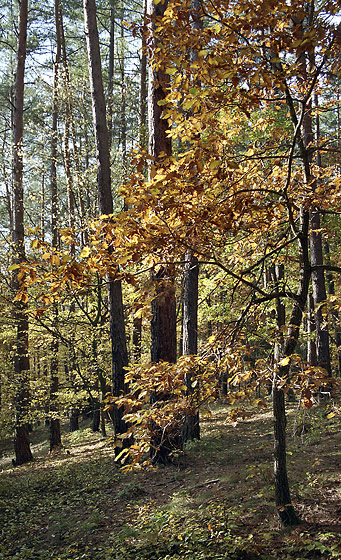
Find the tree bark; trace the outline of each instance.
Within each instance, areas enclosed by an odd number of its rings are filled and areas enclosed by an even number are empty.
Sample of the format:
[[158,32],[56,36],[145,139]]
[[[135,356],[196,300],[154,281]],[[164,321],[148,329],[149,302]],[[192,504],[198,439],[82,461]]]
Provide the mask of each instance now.
[[300,274],[299,285],[290,318],[289,323],[288,331],[283,351],[283,356],[288,358],[288,363],[274,368],[273,391],[274,442],[274,464],[275,486],[275,495],[277,511],[282,524],[286,526],[297,525],[300,521],[295,511],[291,501],[286,462],[286,426],[285,395],[283,389],[278,387],[279,382],[284,378],[288,378],[290,366],[290,357],[293,353],[298,341],[300,327],[308,293],[310,277],[310,267],[308,249],[308,239],[309,213],[305,210],[301,208],[300,215],[300,231],[298,240],[299,250]]
[[[14,190],[13,203],[13,246],[15,254],[13,260],[14,264],[19,264],[25,260],[24,219],[23,159],[23,120],[24,98],[24,83],[26,52],[28,4],[27,0],[22,0],[20,4],[18,44],[14,99],[13,130],[13,186]],[[15,381],[17,389],[15,403],[15,438],[14,442],[15,458],[14,464],[20,465],[32,460],[33,458],[30,448],[28,429],[29,393],[29,375],[30,365],[29,360],[28,331],[29,327],[26,310],[26,302],[22,300],[15,302],[15,319],[17,327],[16,342],[16,350],[14,360],[14,367]],[[15,293],[19,288],[19,283],[16,272],[14,272],[12,285]]]
[[[97,178],[99,209],[101,214],[109,215],[113,214],[113,201],[111,189],[111,181],[108,134],[104,93],[103,87],[101,63],[96,15],[96,5],[94,0],[83,0],[86,38],[87,44],[92,104],[97,163]],[[125,391],[125,372],[124,368],[128,366],[128,355],[127,351],[123,308],[122,289],[120,280],[116,280],[108,275],[107,282],[110,322],[110,329],[112,360],[113,395],[117,397],[122,395]],[[127,426],[123,419],[123,408],[114,407],[114,424],[116,436],[126,432]]]
[[[186,263],[184,269],[183,309],[182,338],[182,355],[193,355],[197,354],[198,348],[198,289],[199,267],[198,260],[189,250],[186,255]],[[199,411],[196,406],[195,399],[195,391],[192,386],[192,376],[189,372],[186,376],[185,381],[187,388],[187,395],[190,402],[191,409],[186,416],[184,426],[183,436],[185,441],[196,439],[200,439]]]
[[[55,0],[55,4],[54,8],[55,12],[56,48],[56,54],[54,64],[53,106],[52,117],[51,156],[51,216],[52,246],[57,249],[59,244],[58,233],[58,200],[57,177],[57,147],[58,125],[59,100],[58,97],[59,75],[59,69],[61,54],[60,8],[59,0]],[[61,442],[60,421],[56,416],[58,412],[57,399],[57,394],[59,386],[58,367],[59,364],[58,359],[59,341],[55,337],[51,345],[51,374],[50,397],[50,410],[51,414],[50,423],[50,452],[61,446]],[[53,310],[54,314],[53,321],[53,330],[57,329],[58,317],[58,304],[56,303]]]
[[112,144],[113,122],[113,102],[114,80],[115,42],[115,0],[111,0],[110,7],[110,25],[109,48],[108,80],[107,100],[108,120],[109,147],[109,151]]
[[[152,362],[166,361],[174,364],[177,358],[176,337],[176,308],[174,274],[173,266],[161,266],[153,275],[155,297],[152,303],[151,341],[151,358]],[[162,67],[154,68],[153,64],[149,64],[148,77],[149,152],[153,159],[154,166],[162,165],[163,161],[172,154],[172,143],[167,134],[168,126],[168,121],[162,118],[163,107],[158,103],[166,98],[169,81],[169,76]],[[151,443],[151,454],[153,463],[167,464],[171,462],[171,451],[182,446],[182,437],[180,433],[173,434],[173,426],[169,427],[167,434],[155,425]],[[147,0],[146,6],[147,14],[151,19],[148,40],[148,44],[152,57],[159,43],[155,30],[155,21],[163,16],[168,6],[168,0],[164,0],[156,4],[151,0]],[[159,395],[155,394],[150,398],[153,403],[161,398],[166,399],[168,395]]]
[[[323,303],[326,302],[326,295],[325,274],[322,267],[323,263],[323,251],[321,225],[319,209],[314,205],[310,210],[310,251],[311,267],[319,267],[312,271],[312,289],[314,301],[315,311],[317,365],[325,369],[330,377],[331,375],[331,368],[328,327],[326,323],[323,319]],[[306,161],[306,181],[311,187],[314,193],[317,186],[317,181],[312,172],[312,146],[314,139],[312,116],[312,101],[310,97],[303,108],[304,112],[302,123],[301,149],[305,152],[304,156]],[[308,77],[307,70],[307,65],[308,59],[311,70],[315,67],[314,53],[308,53],[304,51],[298,55],[297,60],[299,72],[298,76],[299,80],[303,85],[307,84]],[[307,5],[307,17],[308,25],[312,25],[312,20],[314,16],[314,1]],[[300,32],[303,40],[305,30],[303,22],[299,25]],[[317,150],[317,165],[321,164],[319,152]],[[316,140],[318,140],[319,132],[319,123],[317,119],[317,129]]]

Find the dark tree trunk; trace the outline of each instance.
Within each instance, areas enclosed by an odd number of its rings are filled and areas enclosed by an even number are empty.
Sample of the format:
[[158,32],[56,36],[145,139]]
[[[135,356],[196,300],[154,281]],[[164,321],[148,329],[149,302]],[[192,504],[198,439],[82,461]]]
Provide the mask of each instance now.
[[[146,42],[146,35],[147,34],[143,33],[142,38],[141,52],[140,65],[140,78],[139,101],[139,142],[141,147],[144,148],[147,146],[146,113],[147,111],[147,65]],[[143,18],[145,24],[146,18],[146,0],[143,0]]]
[[[197,342],[198,338],[198,288],[199,268],[198,259],[189,251],[186,255],[186,262],[184,270],[183,307],[182,340],[182,355],[192,355],[197,354],[198,346]],[[188,373],[185,380],[187,388],[187,395],[191,403],[191,409],[185,419],[183,436],[185,441],[196,439],[200,439],[199,411],[196,406],[195,399],[195,390],[192,386],[192,375]]]
[[115,0],[111,0],[110,5],[110,26],[109,49],[108,78],[107,102],[108,122],[109,148],[110,149],[112,144],[113,124],[113,103],[114,81],[114,72],[115,50]]
[[[142,40],[140,64],[140,77],[139,100],[139,143],[142,149],[147,147],[146,115],[147,105],[146,103],[147,99],[147,66],[146,43],[146,34],[142,33]],[[142,353],[142,317],[134,317],[133,322],[133,331],[132,338],[134,363],[140,362]],[[145,24],[146,16],[146,0],[143,0],[143,19]]]
[[61,439],[60,420],[56,416],[58,415],[59,409],[57,401],[57,395],[59,386],[58,363],[59,365],[58,354],[59,344],[57,339],[55,339],[51,346],[52,359],[51,357],[51,375],[50,398],[50,411],[51,415],[50,424],[50,451],[56,448],[60,448],[62,444]]
[[[163,266],[153,275],[155,298],[152,303],[151,341],[151,358],[152,362],[166,361],[174,364],[177,358],[176,337],[176,305],[173,266]],[[169,127],[167,119],[162,119],[163,107],[158,103],[165,99],[170,80],[165,68],[155,68],[149,63],[148,82],[149,152],[154,158],[154,166],[162,165],[163,159],[169,157],[172,153],[172,144],[167,132]],[[174,418],[174,425],[169,426],[166,434],[159,426],[154,426],[151,444],[151,456],[154,463],[167,464],[171,462],[171,452],[176,448],[182,448],[182,436]],[[151,53],[157,49],[158,41],[154,33],[156,20],[164,15],[168,5],[168,0],[164,0],[156,4],[151,0],[147,0],[146,7],[147,16],[151,18],[149,41]],[[167,395],[155,395],[152,396],[152,403],[160,399],[167,400]]]
[[286,526],[295,525],[299,523],[299,519],[296,514],[291,501],[290,492],[287,474],[286,457],[286,428],[285,395],[283,389],[278,387],[279,379],[288,378],[290,366],[290,357],[293,353],[298,341],[300,327],[307,298],[310,278],[310,271],[308,251],[308,238],[309,216],[308,212],[302,209],[301,212],[301,222],[299,240],[300,276],[299,285],[289,322],[288,332],[283,351],[283,356],[289,358],[288,364],[284,365],[275,366],[275,370],[273,384],[273,405],[274,427],[274,463],[275,485],[275,495],[277,511],[282,524]]
[[[152,303],[152,316],[151,330],[152,334],[151,353],[152,362],[166,361],[176,363],[176,308],[173,269],[162,267],[154,276],[156,297]],[[149,123],[149,152],[155,159],[155,165],[162,165],[162,157],[170,156],[172,152],[171,139],[167,136],[168,121],[162,118],[163,107],[158,103],[165,99],[167,87],[169,83],[169,77],[164,68],[154,69],[151,63],[148,71],[149,83],[148,109]],[[147,13],[153,20],[163,16],[168,4],[168,0],[164,0],[156,4],[151,0],[147,0]],[[151,28],[151,43],[153,50],[157,48],[157,43],[154,33],[154,22]]]
[[162,267],[153,277],[155,288],[155,297],[152,302],[152,310],[151,333],[152,337],[151,348],[151,362],[167,361],[175,364],[177,355],[176,346],[176,303],[175,296],[174,275],[173,270]]
[[[27,31],[27,18],[28,4],[27,0],[22,0],[20,4],[17,62],[15,82],[13,122],[13,186],[14,190],[13,203],[13,245],[15,253],[13,260],[15,264],[21,263],[25,258],[24,227],[24,201],[23,178],[23,121],[24,83]],[[29,372],[30,366],[28,352],[28,323],[26,309],[26,301],[15,302],[15,318],[17,327],[16,344],[16,351],[14,361],[14,368],[16,388],[15,414],[15,438],[14,445],[16,465],[21,465],[33,459],[30,448],[28,430],[29,390]],[[16,272],[13,273],[13,288],[15,292],[20,288]]]
[[[83,0],[85,24],[88,54],[94,128],[96,146],[97,166],[97,176],[99,208],[101,214],[109,215],[113,214],[113,202],[111,188],[111,182],[108,133],[106,118],[106,112],[102,76],[99,42],[97,26],[95,0]],[[111,340],[113,393],[114,397],[121,396],[125,389],[125,368],[128,364],[128,357],[126,341],[121,282],[112,278],[108,275],[107,279],[110,322],[110,334]],[[120,408],[114,407],[114,420],[116,436],[126,432],[127,426],[123,419],[124,411]]]
[[[322,237],[319,208],[313,206],[310,210],[310,257],[312,269],[312,287],[315,309],[316,346],[317,360],[317,365],[326,369],[329,376],[331,375],[331,369],[328,326],[323,319],[323,304],[326,300],[325,274],[323,268],[323,252]],[[314,141],[314,137],[312,115],[312,102],[310,97],[303,108],[304,114],[302,122],[301,141],[301,155],[304,151],[304,159],[306,184],[311,186],[314,193],[318,183],[312,172],[312,146]],[[298,79],[304,87],[307,87],[308,79],[307,65],[309,61],[309,71],[315,68],[314,52],[308,53],[304,51],[297,55],[298,75]],[[306,22],[311,22],[314,14],[314,3],[306,4]],[[303,39],[305,28],[306,23],[300,22],[298,29]],[[317,150],[317,165],[321,164],[319,152]],[[317,120],[317,128],[319,128],[319,124]],[[317,129],[317,139],[319,134]]]
[[80,413],[78,408],[73,408],[70,410],[69,423],[69,431],[72,432],[79,430],[79,417]]
[[[327,324],[323,317],[323,313],[325,305],[322,304],[326,302],[326,291],[324,270],[320,268],[312,271],[312,278],[313,296],[315,308],[316,347],[317,361],[317,365],[325,369],[330,377],[331,375],[331,367],[329,343],[329,333]],[[310,241],[311,267],[323,265],[322,236],[321,229],[320,216],[317,210],[310,211],[310,229],[311,227]]]
[[186,262],[184,270],[184,282],[183,305],[183,342],[182,351],[183,355],[197,354],[198,326],[198,287],[199,267],[198,260],[190,251],[186,255]]
[[[57,178],[57,138],[58,132],[57,128],[58,122],[58,105],[59,67],[61,55],[60,7],[59,0],[55,0],[55,18],[56,40],[56,55],[54,65],[53,109],[52,117],[51,154],[51,218],[52,240],[52,246],[57,249],[58,247],[58,201]],[[52,414],[50,424],[50,451],[61,446],[61,442],[60,421],[56,416],[58,412],[57,398],[57,394],[59,386],[58,367],[58,357],[59,343],[57,338],[54,338],[51,345],[51,375],[50,398],[50,411]],[[57,330],[58,318],[58,304],[55,304],[53,324],[53,330]]]

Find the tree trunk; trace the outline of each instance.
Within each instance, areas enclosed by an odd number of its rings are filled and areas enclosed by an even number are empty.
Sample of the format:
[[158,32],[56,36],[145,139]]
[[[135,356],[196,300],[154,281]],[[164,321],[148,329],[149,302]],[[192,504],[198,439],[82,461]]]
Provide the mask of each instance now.
[[69,422],[69,431],[72,432],[79,430],[79,410],[80,409],[72,407],[70,411]]
[[[14,264],[18,264],[25,260],[24,221],[23,152],[23,116],[25,64],[26,56],[27,24],[28,0],[22,0],[20,4],[17,62],[15,85],[13,122],[13,186],[14,190],[13,203],[13,245],[15,253],[13,260]],[[16,389],[15,412],[15,438],[14,445],[16,465],[21,465],[33,459],[30,447],[28,431],[29,389],[29,372],[30,368],[28,350],[28,322],[26,310],[26,303],[25,299],[15,302],[15,318],[17,327],[16,344],[16,351],[14,359],[14,369]],[[19,282],[15,271],[13,277],[13,288],[15,293],[19,288]]]
[[310,278],[310,271],[308,251],[308,239],[309,213],[301,208],[300,215],[300,234],[298,240],[299,247],[300,273],[299,285],[289,322],[288,332],[283,351],[283,355],[288,358],[288,363],[274,368],[273,395],[274,437],[274,463],[275,485],[275,495],[277,511],[282,524],[286,526],[295,525],[300,522],[291,503],[290,492],[287,474],[286,457],[286,428],[285,395],[283,389],[279,388],[278,384],[280,380],[289,376],[290,362],[290,357],[293,353],[297,344],[299,335],[299,331],[307,298]]
[[111,0],[110,7],[110,26],[109,49],[108,79],[107,101],[108,121],[109,147],[109,151],[112,145],[113,123],[113,102],[114,80],[114,65],[115,57],[114,59],[115,49],[115,0]]
[[[51,216],[52,246],[57,249],[58,245],[58,201],[57,178],[57,145],[58,127],[58,108],[59,101],[58,97],[59,75],[59,67],[61,55],[60,9],[59,0],[55,0],[55,18],[56,40],[56,55],[54,65],[53,107],[52,118],[51,153]],[[50,397],[50,410],[51,414],[50,423],[50,452],[61,446],[60,420],[55,416],[58,414],[58,406],[56,402],[59,385],[58,368],[59,363],[58,358],[59,343],[57,338],[55,337],[51,345],[51,374]],[[54,307],[53,330],[57,330],[58,318],[58,304],[56,303]]]
[[[198,286],[199,268],[198,259],[189,250],[186,255],[186,263],[184,269],[183,311],[182,336],[182,355],[197,355],[198,347],[197,341],[198,337]],[[192,375],[188,373],[185,380],[187,388],[187,394],[189,401],[192,400],[190,412],[186,415],[183,436],[185,441],[196,439],[200,439],[199,411],[196,406],[195,399],[195,390],[192,386]]]
[[[151,358],[152,362],[166,361],[174,364],[177,358],[176,337],[176,307],[174,277],[173,266],[162,266],[153,275],[155,298],[152,302],[151,340]],[[149,133],[149,153],[154,159],[154,166],[162,165],[163,158],[169,157],[172,153],[172,143],[167,134],[168,126],[168,121],[162,118],[163,107],[158,103],[165,99],[167,87],[169,83],[169,77],[164,68],[155,69],[152,64],[149,64],[148,79],[149,92],[148,101]],[[171,462],[171,451],[176,447],[182,447],[181,434],[172,434],[173,430],[172,425],[166,435],[159,427],[154,426],[151,444],[151,456],[154,463],[167,464]],[[151,19],[149,40],[152,52],[157,49],[158,43],[154,32],[156,19],[163,16],[168,4],[168,0],[164,0],[156,4],[151,0],[147,0],[147,14]],[[156,402],[159,398],[167,398],[167,396],[154,394],[151,398],[152,402]]]
[[[111,181],[108,134],[100,55],[96,15],[96,6],[94,0],[83,0],[85,24],[85,28],[87,43],[92,104],[97,163],[97,177],[99,208],[101,214],[109,215],[113,214],[113,202],[111,188]],[[114,280],[108,275],[107,280],[110,323],[110,334],[111,340],[113,394],[116,398],[125,392],[125,372],[124,368],[128,366],[128,360],[123,309],[122,289],[120,280]],[[124,413],[122,408],[114,407],[115,429],[116,436],[126,432],[127,426],[122,417]]]
[[155,297],[152,302],[152,310],[151,333],[152,337],[151,348],[151,361],[154,362],[166,361],[175,364],[177,355],[176,346],[176,302],[175,297],[174,274],[173,270],[163,267],[158,272],[153,275],[155,290]]
[[[140,147],[144,149],[147,147],[146,116],[147,84],[147,66],[146,43],[146,35],[144,32],[142,35],[141,55],[140,62],[140,78],[139,101],[139,141]],[[134,362],[136,363],[140,362],[142,353],[142,317],[134,317],[133,322],[133,332],[132,336],[133,354]],[[143,20],[145,23],[146,17],[146,0],[143,0]]]
[[[328,326],[323,319],[323,304],[326,300],[325,274],[323,268],[323,252],[322,237],[319,208],[313,206],[310,210],[310,252],[311,266],[320,268],[312,269],[312,288],[315,310],[316,343],[317,365],[326,369],[329,376],[331,375],[331,369]],[[304,150],[305,164],[306,183],[310,185],[314,193],[318,183],[312,172],[312,145],[314,141],[313,125],[312,120],[312,102],[310,97],[303,108],[304,114],[302,122],[301,151]],[[307,60],[309,60],[310,71],[315,68],[314,52],[308,54],[305,50],[297,56],[297,62],[299,71],[298,78],[302,85],[306,87],[308,81],[307,64]],[[314,7],[314,2],[307,6],[306,22],[312,22]],[[303,22],[300,22],[299,28],[302,38],[304,37],[305,28]],[[317,150],[317,165],[321,164],[319,152]],[[318,140],[319,132],[319,123],[317,119],[317,136],[316,140]]]

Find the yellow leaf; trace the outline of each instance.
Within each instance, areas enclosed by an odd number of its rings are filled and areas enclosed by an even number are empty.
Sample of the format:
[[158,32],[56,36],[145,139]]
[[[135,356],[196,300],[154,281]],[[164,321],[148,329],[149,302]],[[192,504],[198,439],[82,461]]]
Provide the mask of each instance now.
[[54,254],[51,257],[50,262],[52,265],[56,265],[59,266],[60,262],[60,260],[58,256]]
[[31,247],[34,248],[38,247],[38,243],[39,243],[38,239],[34,239],[31,244]]
[[45,260],[46,260],[50,259],[51,255],[51,253],[45,253],[42,255],[42,259]]
[[212,160],[209,165],[209,168],[212,170],[217,169],[220,165],[220,160]]
[[80,258],[87,258],[90,254],[90,248],[87,246],[83,248],[80,255]]
[[278,365],[281,366],[285,366],[289,364],[290,362],[290,357],[286,357],[284,358],[280,361]]
[[10,272],[20,268],[20,265],[16,264],[14,264],[12,265],[8,268],[9,273]]

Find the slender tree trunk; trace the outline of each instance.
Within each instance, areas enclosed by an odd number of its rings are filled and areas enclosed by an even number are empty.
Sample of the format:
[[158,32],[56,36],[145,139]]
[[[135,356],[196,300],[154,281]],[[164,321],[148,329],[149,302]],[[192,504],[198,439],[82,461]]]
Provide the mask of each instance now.
[[[315,310],[317,365],[326,369],[329,376],[331,375],[331,366],[329,344],[329,335],[327,323],[323,319],[323,310],[326,299],[325,272],[322,267],[323,263],[323,250],[321,224],[319,209],[315,206],[310,209],[310,252],[311,266],[316,268],[312,270],[312,288]],[[304,115],[302,123],[302,147],[305,151],[307,167],[306,173],[307,184],[310,184],[314,192],[318,185],[316,180],[312,173],[311,167],[312,163],[312,146],[314,139],[312,116],[312,100],[309,98],[304,109]],[[315,67],[314,53],[301,52],[298,56],[299,79],[305,86],[308,80],[307,65],[308,58],[310,69]],[[314,2],[312,1],[307,7],[307,18],[310,25],[314,16]],[[303,38],[305,30],[302,22],[299,28]],[[317,118],[317,128],[316,139],[318,142],[319,130],[319,122]],[[319,150],[317,152],[317,165],[321,165]]]
[[[154,276],[156,297],[153,301],[152,308],[153,317],[151,325],[152,335],[151,358],[153,362],[166,361],[176,363],[176,308],[173,269],[162,267]],[[162,119],[163,107],[158,103],[166,97],[166,89],[169,83],[169,76],[162,67],[156,70],[150,63],[148,75],[149,88],[148,105],[149,127],[149,152],[155,159],[155,165],[162,164],[162,157],[167,157],[171,155],[172,151],[171,139],[167,136],[168,124],[167,119]],[[164,0],[156,4],[151,0],[147,0],[147,14],[154,19],[162,16],[167,8],[168,0]],[[153,49],[157,49],[157,43],[153,31],[155,26],[151,23],[151,40]]]
[[288,363],[274,368],[273,391],[274,440],[274,463],[275,485],[275,495],[277,511],[282,524],[286,526],[295,525],[300,522],[291,501],[286,462],[286,426],[285,395],[283,389],[279,388],[278,385],[282,378],[288,378],[290,366],[290,357],[293,353],[297,344],[299,335],[299,331],[307,298],[310,278],[310,271],[308,249],[308,236],[309,216],[308,212],[302,209],[301,212],[301,223],[299,240],[300,276],[299,285],[289,322],[288,332],[283,351],[283,356],[288,358]]
[[[103,86],[100,54],[96,15],[96,5],[94,0],[83,0],[85,24],[85,28],[87,43],[92,104],[97,163],[97,177],[99,208],[101,214],[109,215],[113,214],[113,202],[111,188],[111,181],[108,134],[104,93]],[[125,368],[128,364],[128,360],[123,309],[122,289],[120,280],[114,280],[108,275],[107,280],[110,322],[110,335],[111,339],[113,395],[116,397],[125,392]],[[126,432],[127,426],[122,417],[124,413],[122,408],[115,407],[114,411],[116,436]]]
[[[28,0],[22,0],[20,4],[18,44],[14,99],[13,130],[13,186],[14,190],[13,203],[13,231],[14,263],[18,264],[25,260],[24,227],[24,200],[23,177],[23,119],[24,83],[26,52]],[[14,442],[15,456],[15,464],[20,465],[33,459],[30,447],[28,429],[29,393],[29,372],[30,368],[28,350],[28,331],[29,327],[26,310],[26,299],[15,302],[15,318],[17,327],[16,342],[16,351],[14,361],[14,368],[16,388],[15,414],[15,438]],[[16,273],[13,274],[13,286],[14,292],[18,291],[19,285]]]
[[[121,17],[121,46],[119,60],[120,71],[121,95],[120,125],[120,140],[122,155],[123,179],[124,180],[126,176],[127,170],[127,133],[126,110],[126,84],[125,63],[124,40],[124,27],[123,23],[124,17],[124,5],[122,2]],[[124,210],[128,209],[127,205],[124,201]]]
[[[174,364],[177,358],[176,337],[176,308],[174,274],[173,266],[161,266],[153,275],[155,297],[152,303],[151,341],[151,358],[152,362],[166,361]],[[149,91],[148,100],[149,134],[149,153],[154,159],[154,166],[162,165],[163,158],[169,157],[172,153],[172,146],[171,139],[167,136],[168,124],[167,120],[162,118],[163,107],[158,103],[165,98],[169,81],[169,77],[164,68],[156,69],[149,63],[148,80]],[[171,426],[166,434],[159,427],[155,426],[151,442],[151,456],[154,463],[167,464],[171,462],[171,451],[176,447],[181,447],[180,437],[174,437]],[[151,19],[149,43],[153,52],[158,46],[158,41],[154,32],[155,28],[155,20],[163,16],[168,5],[168,0],[164,0],[156,4],[151,0],[147,0],[147,14]],[[161,398],[168,398],[164,395],[154,394],[151,399],[153,403]]]
[[[77,141],[77,137],[75,121],[73,114],[73,108],[71,82],[66,47],[62,10],[60,8],[60,31],[62,58],[64,73],[64,85],[66,100],[65,115],[64,138],[64,164],[67,183],[67,192],[69,212],[69,225],[72,230],[75,226],[75,209],[78,208],[81,229],[81,248],[88,243],[88,230],[86,226],[85,207],[83,193],[83,182],[81,179],[81,173],[80,156]],[[70,150],[70,139],[72,138],[74,168],[73,170],[72,161]],[[75,250],[74,243],[72,244],[70,253],[74,256]]]
[[176,347],[176,302],[175,297],[174,274],[172,269],[162,267],[153,276],[155,291],[155,297],[152,302],[152,311],[151,332],[152,336],[151,351],[151,361],[154,362],[166,361],[171,363],[175,363],[177,354]]
[[115,8],[116,0],[111,0],[110,7],[110,26],[109,49],[108,79],[107,103],[108,123],[109,145],[109,150],[112,146],[113,124],[113,104],[114,82],[114,73],[115,51]]
[[[146,116],[147,106],[146,102],[147,98],[147,66],[146,43],[146,34],[143,32],[142,37],[141,53],[140,62],[140,78],[139,101],[139,144],[144,150],[147,146]],[[134,362],[137,363],[141,360],[142,350],[142,317],[134,317],[133,322],[133,328],[132,341]],[[143,19],[145,24],[146,18],[146,0],[143,0]]]
[[[58,97],[59,77],[59,69],[61,54],[60,12],[59,0],[55,0],[55,19],[56,41],[56,55],[54,65],[53,107],[52,118],[51,153],[51,209],[52,246],[57,249],[59,242],[58,235],[58,200],[57,177],[57,149],[58,127],[58,110],[59,101]],[[51,352],[51,375],[50,398],[50,410],[51,414],[50,423],[50,452],[61,446],[61,441],[60,422],[57,417],[58,411],[57,400],[57,396],[59,385],[58,368],[59,364],[58,360],[59,340],[55,337],[51,344],[50,350]],[[58,304],[55,304],[53,322],[54,326],[53,330],[57,329],[58,319]]]
[[[182,355],[193,355],[197,354],[198,348],[198,288],[199,268],[198,259],[189,250],[186,255],[186,262],[184,270],[183,310],[182,337]],[[200,439],[199,411],[196,406],[195,399],[195,390],[192,386],[192,375],[188,373],[185,380],[187,388],[187,395],[191,403],[191,410],[187,415],[185,419],[184,430],[183,436],[185,441],[196,439]]]

